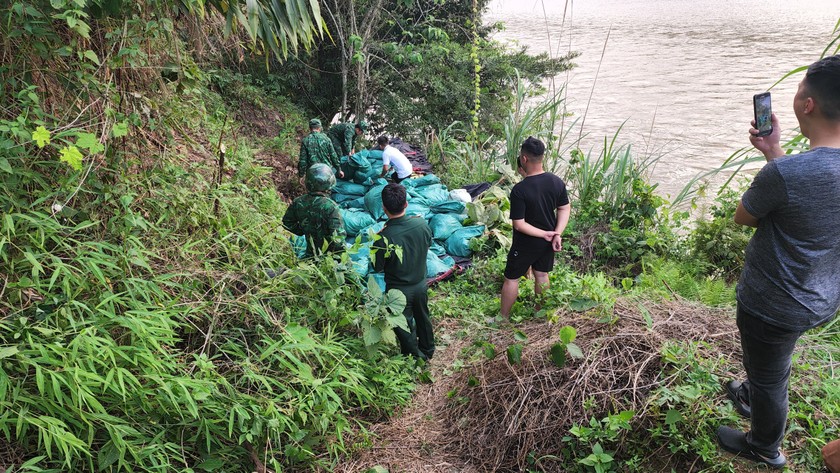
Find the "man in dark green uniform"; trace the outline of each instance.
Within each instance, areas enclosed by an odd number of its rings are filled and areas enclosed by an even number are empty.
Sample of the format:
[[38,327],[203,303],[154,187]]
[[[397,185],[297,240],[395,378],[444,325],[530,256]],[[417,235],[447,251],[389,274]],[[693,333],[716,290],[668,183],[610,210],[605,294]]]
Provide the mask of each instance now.
[[339,178],[343,178],[344,176],[340,168],[340,162],[335,150],[330,139],[325,134],[321,132],[322,128],[321,123],[319,119],[310,119],[309,124],[311,133],[302,140],[298,165],[298,176],[303,177],[307,170],[313,165],[317,163],[322,163],[326,164],[332,168]]
[[326,242],[326,251],[340,251],[344,249],[345,230],[338,206],[329,196],[329,191],[336,183],[335,176],[328,165],[321,163],[316,163],[307,170],[305,183],[308,193],[295,199],[282,219],[284,227],[296,235],[305,235],[307,242],[306,256],[320,254]]
[[367,130],[367,124],[363,119],[355,125],[347,122],[336,124],[330,127],[327,133],[332,143],[334,149],[338,156],[348,156],[352,154],[354,149],[355,140]]
[[[405,295],[406,301],[404,312],[410,332],[398,328],[394,329],[400,344],[402,354],[409,355],[425,360],[431,359],[435,350],[435,343],[428,305],[428,299],[426,279],[426,257],[432,242],[432,232],[424,219],[417,216],[406,216],[407,201],[405,188],[399,184],[392,183],[385,186],[382,192],[383,207],[389,219],[378,235],[382,236],[372,244],[377,254],[374,258],[374,270],[385,272],[386,290],[397,289]],[[387,245],[395,245],[402,248],[402,261],[393,251],[386,256]]]

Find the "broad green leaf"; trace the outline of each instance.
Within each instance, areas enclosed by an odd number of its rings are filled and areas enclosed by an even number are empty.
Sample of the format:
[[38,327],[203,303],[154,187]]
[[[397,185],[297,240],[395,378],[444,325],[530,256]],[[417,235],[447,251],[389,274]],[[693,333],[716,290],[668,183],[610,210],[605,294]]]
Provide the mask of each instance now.
[[394,327],[409,331],[408,324],[406,318],[402,312],[397,313],[386,316],[386,320],[390,327]]
[[[382,342],[389,345],[397,345],[396,335],[393,329],[380,330],[381,340]],[[404,316],[403,319],[404,321]]]
[[579,298],[572,300],[569,304],[569,308],[574,311],[579,312],[583,312],[598,306],[598,302],[594,300],[587,298]]
[[510,364],[521,364],[521,358],[523,347],[523,345],[519,344],[512,344],[507,349],[507,359]]
[[572,327],[567,325],[561,328],[559,335],[561,340],[564,344],[568,344],[572,342],[576,339],[576,330]]
[[383,299],[383,304],[391,313],[396,314],[402,314],[403,311],[406,305],[406,299],[404,294],[400,291],[396,289],[390,289],[385,295]]
[[564,368],[566,361],[566,346],[562,343],[555,343],[550,350],[550,356],[553,363],[559,368]]
[[382,340],[382,333],[379,327],[370,324],[367,328],[363,328],[363,336],[364,342],[366,346],[371,346],[377,343]]
[[95,154],[101,152],[104,148],[95,135],[91,133],[78,133],[77,135],[76,146],[83,148],[88,150],[90,154]]
[[32,135],[33,140],[34,140],[39,148],[43,148],[45,145],[50,143],[51,133],[42,126],[38,126],[35,131]]
[[72,168],[78,171],[82,169],[82,164],[83,156],[75,145],[69,145],[61,149],[60,154],[60,161],[65,162]]
[[375,299],[379,299],[383,297],[382,291],[379,285],[371,274],[368,278],[368,290],[371,297]]
[[484,355],[487,359],[491,359],[495,358],[496,354],[495,345],[490,343],[486,343],[483,350],[484,354]]
[[583,358],[584,356],[582,351],[579,346],[573,343],[567,343],[566,347],[570,356],[574,358]]
[[380,465],[377,465],[365,471],[365,473],[389,473],[388,469]]
[[6,158],[0,157],[0,170],[1,170],[7,173],[12,174],[13,170],[11,166]]
[[128,121],[123,121],[114,124],[111,131],[112,138],[117,138],[122,137],[127,135],[128,131]]
[[683,419],[682,414],[677,410],[673,409],[669,409],[666,414],[665,423],[670,426],[675,424]]
[[102,64],[101,63],[99,59],[97,54],[94,51],[90,50],[86,50],[84,53],[84,57],[88,59],[94,63],[98,66]]
[[90,39],[90,26],[85,22],[81,20],[76,20],[76,24],[73,28],[79,35],[86,39]]
[[18,350],[17,346],[10,346],[6,347],[0,348],[0,359],[8,358],[9,357],[14,355],[18,353],[19,350]]
[[520,330],[519,329],[515,329],[513,333],[515,340],[525,342],[523,341],[527,341],[528,338],[526,334]]

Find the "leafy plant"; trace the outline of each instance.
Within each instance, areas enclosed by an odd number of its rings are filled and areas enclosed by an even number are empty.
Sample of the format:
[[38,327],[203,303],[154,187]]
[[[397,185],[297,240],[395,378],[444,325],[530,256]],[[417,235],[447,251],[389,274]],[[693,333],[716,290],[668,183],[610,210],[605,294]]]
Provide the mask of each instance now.
[[368,279],[368,295],[365,310],[360,313],[358,322],[361,328],[365,345],[369,352],[373,353],[380,343],[391,345],[397,344],[394,328],[399,328],[406,331],[410,330],[403,312],[406,302],[404,294],[399,290],[391,289],[384,293],[372,275]]
[[703,218],[698,221],[690,237],[692,258],[704,263],[704,273],[719,275],[729,281],[734,280],[743,268],[745,250],[754,230],[734,222],[734,215],[745,183],[741,181],[741,185],[731,188],[722,188],[715,199],[710,209],[711,220]]
[[[630,422],[635,414],[633,411],[622,411],[616,414],[611,414],[599,421],[595,417],[591,418],[588,426],[576,425],[569,430],[570,436],[563,439],[565,441],[577,447],[589,446],[591,453],[584,457],[577,459],[577,463],[590,467],[588,471],[603,472],[613,471],[615,459],[612,451],[605,451],[603,445],[615,445],[621,437],[631,431]],[[586,451],[575,447],[574,452],[582,451]]]
[[552,345],[550,349],[550,357],[553,363],[559,368],[564,368],[567,358],[567,353],[574,358],[583,358],[583,353],[579,346],[573,343],[576,337],[576,330],[570,326],[565,326],[559,330],[560,341]]

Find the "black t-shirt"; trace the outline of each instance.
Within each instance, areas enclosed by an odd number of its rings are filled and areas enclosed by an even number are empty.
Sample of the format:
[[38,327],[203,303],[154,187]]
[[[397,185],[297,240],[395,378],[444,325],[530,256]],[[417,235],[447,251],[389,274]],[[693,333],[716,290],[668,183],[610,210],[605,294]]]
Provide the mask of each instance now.
[[[514,186],[510,194],[510,220],[524,219],[526,223],[543,230],[551,231],[555,229],[557,221],[556,208],[569,204],[566,187],[562,179],[551,173],[545,171],[544,173],[527,177]],[[547,241],[541,238],[529,236],[514,230],[513,235],[513,246],[517,248],[535,248],[551,245]]]

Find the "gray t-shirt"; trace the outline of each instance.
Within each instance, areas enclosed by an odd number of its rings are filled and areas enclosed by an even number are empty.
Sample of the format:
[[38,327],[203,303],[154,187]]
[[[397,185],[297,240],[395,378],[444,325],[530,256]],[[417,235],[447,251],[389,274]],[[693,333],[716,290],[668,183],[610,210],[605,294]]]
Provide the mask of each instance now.
[[840,304],[840,148],[817,148],[805,153],[783,157],[769,162],[762,168],[741,200],[746,211],[759,220],[758,227],[746,250],[745,266],[737,287],[737,300],[746,311],[774,326],[793,331],[804,331],[826,322],[836,313]]

